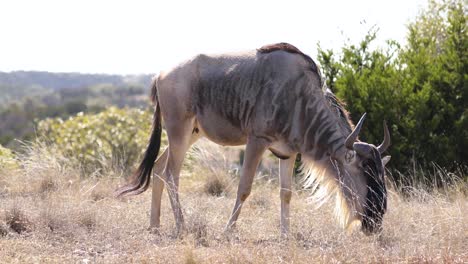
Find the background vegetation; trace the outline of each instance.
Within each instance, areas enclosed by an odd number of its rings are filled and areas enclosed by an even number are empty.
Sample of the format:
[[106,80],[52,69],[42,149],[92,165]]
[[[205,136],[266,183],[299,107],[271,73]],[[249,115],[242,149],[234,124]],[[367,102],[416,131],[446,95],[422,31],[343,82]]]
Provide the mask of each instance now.
[[38,122],[44,118],[53,117],[66,118],[81,112],[88,113],[96,113],[102,111],[111,106],[124,107],[133,107],[144,109],[148,108],[147,99],[147,93],[151,75],[129,76],[94,74],[62,73],[34,72],[19,71],[7,73],[0,72],[0,144],[17,149],[19,145],[13,139],[30,140],[36,137],[35,130]]
[[339,53],[319,47],[319,60],[328,84],[347,104],[353,120],[357,120],[365,111],[369,114],[362,134],[365,141],[379,143],[383,137],[382,121],[386,120],[389,125],[392,137],[392,145],[389,151],[392,156],[391,168],[415,173],[432,169],[436,164],[449,170],[466,169],[468,158],[468,49],[467,11],[463,1],[430,1],[428,9],[423,11],[408,27],[407,43],[404,47],[393,41],[388,41],[388,46],[371,49],[379,31],[373,27],[359,44],[346,43]]
[[46,119],[39,122],[37,132],[39,138],[44,140],[49,143],[62,153],[67,156],[83,169],[83,174],[87,175],[105,168],[119,169],[124,172],[128,172],[133,169],[133,165],[137,163],[140,155],[145,149],[149,134],[152,122],[152,115],[149,111],[127,108],[119,109],[115,107],[111,107],[97,114],[86,114],[80,113],[65,120],[60,118]]

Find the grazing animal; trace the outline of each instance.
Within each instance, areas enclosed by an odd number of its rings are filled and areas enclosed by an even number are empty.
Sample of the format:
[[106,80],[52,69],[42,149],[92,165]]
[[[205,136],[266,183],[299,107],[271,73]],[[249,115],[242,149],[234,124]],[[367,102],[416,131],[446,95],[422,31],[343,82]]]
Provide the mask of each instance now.
[[[198,55],[153,79],[151,98],[155,106],[152,133],[143,159],[130,183],[117,191],[118,195],[140,194],[149,188],[153,165],[156,174],[153,178],[150,228],[158,228],[160,224],[161,195],[165,184],[168,191],[178,234],[185,230],[184,220],[178,193],[180,169],[186,152],[197,139],[205,137],[221,145],[247,145],[235,204],[226,228],[227,231],[234,227],[243,205],[250,193],[256,169],[264,152],[268,149],[279,158],[281,213],[280,225],[282,236],[289,233],[289,213],[293,169],[297,153],[301,153],[307,186],[312,187],[314,197],[321,203],[334,194],[337,198],[337,215],[345,228],[355,221],[361,221],[363,232],[372,233],[381,229],[382,218],[386,210],[386,188],[384,182],[384,167],[389,157],[382,159],[381,155],[390,144],[389,131],[384,123],[384,142],[378,147],[357,140],[365,114],[354,128],[342,103],[328,90],[323,89],[324,85],[318,68],[312,59],[290,44],[278,43],[247,52],[215,55]],[[160,148],[161,126],[161,117],[165,120],[169,145],[156,162]]]

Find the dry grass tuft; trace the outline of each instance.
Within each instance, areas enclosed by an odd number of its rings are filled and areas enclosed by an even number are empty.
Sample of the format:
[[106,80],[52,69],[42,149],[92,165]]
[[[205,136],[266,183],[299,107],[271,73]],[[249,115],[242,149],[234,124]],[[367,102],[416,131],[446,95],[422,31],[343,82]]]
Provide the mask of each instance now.
[[225,196],[229,195],[233,188],[233,182],[238,176],[239,171],[238,156],[238,151],[234,149],[228,149],[225,147],[220,146],[206,140],[200,140],[190,152],[190,158],[186,163],[190,170],[192,180],[199,183],[202,182],[202,192],[209,195],[217,197]]
[[5,236],[8,234],[8,228],[5,224],[1,223],[0,224],[0,237]]
[[[253,209],[268,210],[272,207],[271,206],[270,195],[262,195],[262,193],[254,193],[251,198],[250,202],[249,203],[255,208]],[[271,190],[266,190],[269,192],[271,192]],[[279,196],[278,194],[278,198],[279,200]]]
[[98,183],[92,189],[90,196],[93,201],[97,202],[105,199],[109,199],[113,198],[113,192],[111,188],[112,184],[112,182],[105,179],[98,181]]
[[187,264],[195,264],[200,263],[196,258],[192,249],[187,249],[185,252],[185,256],[184,263]]
[[222,179],[221,177],[213,176],[209,176],[204,185],[204,192],[212,196],[220,197],[226,194],[227,186],[226,180]]
[[5,222],[8,227],[15,232],[19,234],[31,230],[32,223],[31,222],[24,212],[16,206],[13,206],[10,210],[6,211],[5,216]]
[[209,245],[208,242],[208,226],[206,218],[202,216],[199,214],[192,214],[188,220],[187,227],[188,232],[193,235],[193,238],[195,241],[196,246],[203,246],[207,247]]
[[95,211],[91,210],[84,210],[75,215],[76,222],[81,226],[84,227],[89,231],[92,231],[97,225],[97,220]]
[[45,177],[40,181],[38,191],[40,193],[49,193],[57,190],[59,187],[56,181],[51,177]]
[[52,208],[44,208],[43,212],[42,210],[39,216],[42,224],[52,232],[56,232],[60,230],[66,230],[69,226],[67,222],[67,218],[63,215],[57,211],[55,207],[50,207]]

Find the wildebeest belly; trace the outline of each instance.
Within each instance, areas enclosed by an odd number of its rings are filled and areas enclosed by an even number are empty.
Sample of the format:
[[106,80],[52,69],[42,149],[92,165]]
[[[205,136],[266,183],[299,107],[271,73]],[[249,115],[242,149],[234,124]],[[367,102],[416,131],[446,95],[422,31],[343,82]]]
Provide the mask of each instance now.
[[221,145],[227,145],[231,146],[242,145],[246,144],[247,135],[241,130],[241,128],[234,125],[229,121],[225,118],[210,109],[206,108],[202,113],[197,113],[196,116],[198,127],[201,131],[201,133],[212,141]]

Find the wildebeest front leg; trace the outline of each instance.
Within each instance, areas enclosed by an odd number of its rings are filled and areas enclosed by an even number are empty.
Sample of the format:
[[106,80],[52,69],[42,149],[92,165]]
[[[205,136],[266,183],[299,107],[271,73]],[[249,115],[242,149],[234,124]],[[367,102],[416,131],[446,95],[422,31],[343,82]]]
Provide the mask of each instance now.
[[253,181],[257,168],[262,156],[268,145],[268,144],[264,139],[254,138],[249,138],[246,148],[241,175],[240,181],[237,194],[236,202],[232,213],[228,223],[225,231],[228,231],[234,227],[240,213],[242,205],[249,195],[251,191]]
[[168,148],[166,148],[162,154],[157,160],[154,167],[153,181],[152,194],[151,211],[150,222],[150,229],[157,228],[161,227],[160,226],[161,203],[161,199],[164,186],[164,182],[162,178],[165,166],[166,166],[168,154]]
[[281,221],[280,219],[281,236],[287,237],[289,233],[290,219],[290,202],[292,194],[292,178],[294,165],[295,163],[296,155],[292,155],[289,159],[280,159],[279,163],[280,179],[280,188],[281,210]]

